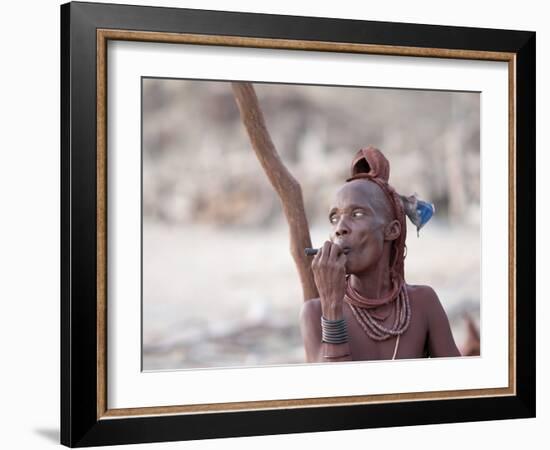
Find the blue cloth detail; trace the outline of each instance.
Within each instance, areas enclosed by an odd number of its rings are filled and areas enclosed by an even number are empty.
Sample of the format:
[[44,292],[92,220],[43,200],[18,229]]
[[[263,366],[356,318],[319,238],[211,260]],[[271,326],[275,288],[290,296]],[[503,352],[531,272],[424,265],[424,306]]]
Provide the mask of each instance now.
[[433,205],[427,202],[421,200],[417,200],[416,210],[418,215],[419,219],[417,226],[418,230],[424,226],[432,217],[434,213],[434,209]]

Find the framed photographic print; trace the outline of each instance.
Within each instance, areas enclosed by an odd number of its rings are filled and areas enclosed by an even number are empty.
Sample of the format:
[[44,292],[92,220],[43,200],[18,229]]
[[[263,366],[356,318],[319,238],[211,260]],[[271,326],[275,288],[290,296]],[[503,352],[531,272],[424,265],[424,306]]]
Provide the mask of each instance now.
[[535,182],[535,32],[72,2],[61,6],[61,207],[61,443],[71,447],[535,417]]

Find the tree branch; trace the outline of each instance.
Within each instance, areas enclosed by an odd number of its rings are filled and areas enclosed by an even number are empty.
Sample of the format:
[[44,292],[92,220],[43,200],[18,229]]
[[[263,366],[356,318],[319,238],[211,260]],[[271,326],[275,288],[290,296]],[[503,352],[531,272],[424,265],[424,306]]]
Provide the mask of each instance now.
[[311,247],[311,242],[308,223],[303,202],[301,186],[288,170],[281,160],[270,137],[254,88],[251,83],[241,82],[233,82],[232,87],[240,112],[242,121],[247,131],[252,146],[261,165],[274,188],[279,196],[289,227],[290,237],[290,250],[297,267],[303,291],[304,300],[319,297],[311,269],[311,260],[304,254],[304,248]]

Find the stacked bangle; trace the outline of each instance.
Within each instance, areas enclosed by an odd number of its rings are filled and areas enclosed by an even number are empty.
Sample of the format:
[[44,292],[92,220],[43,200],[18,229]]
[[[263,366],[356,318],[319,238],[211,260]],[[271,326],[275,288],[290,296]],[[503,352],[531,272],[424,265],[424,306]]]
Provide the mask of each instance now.
[[333,344],[342,344],[348,342],[348,337],[347,332],[346,323],[345,319],[332,320],[326,319],[321,316],[322,342]]

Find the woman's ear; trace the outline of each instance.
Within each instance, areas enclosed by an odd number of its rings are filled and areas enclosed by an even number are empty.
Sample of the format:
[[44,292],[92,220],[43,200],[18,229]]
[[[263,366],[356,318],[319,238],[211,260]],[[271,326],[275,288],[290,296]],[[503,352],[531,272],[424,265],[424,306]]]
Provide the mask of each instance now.
[[400,236],[401,232],[401,225],[399,221],[398,220],[394,220],[387,224],[387,225],[385,229],[385,240],[387,240],[391,241],[396,239]]

